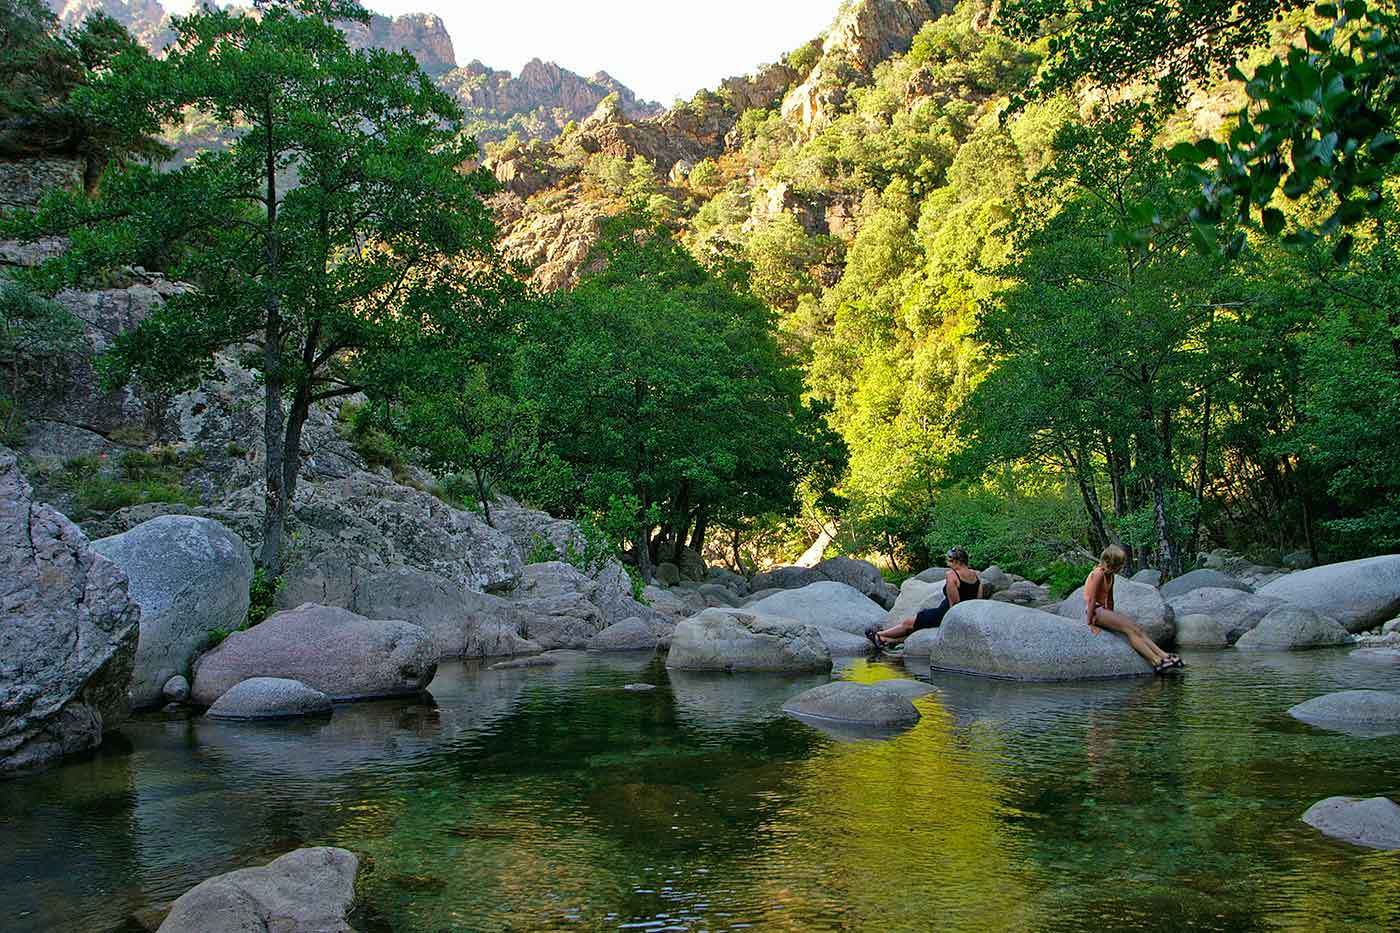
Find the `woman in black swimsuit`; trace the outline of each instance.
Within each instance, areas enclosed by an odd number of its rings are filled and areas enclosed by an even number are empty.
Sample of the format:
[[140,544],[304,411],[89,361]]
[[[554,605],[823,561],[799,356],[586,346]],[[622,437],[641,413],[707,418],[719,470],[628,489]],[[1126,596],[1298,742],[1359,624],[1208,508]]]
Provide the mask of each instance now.
[[866,637],[878,648],[900,646],[909,635],[921,629],[938,627],[949,610],[961,601],[981,598],[982,586],[979,575],[969,567],[969,555],[961,546],[948,550],[946,557],[949,568],[945,577],[944,598],[940,606],[925,609],[887,629],[880,631],[873,626],[866,630]]

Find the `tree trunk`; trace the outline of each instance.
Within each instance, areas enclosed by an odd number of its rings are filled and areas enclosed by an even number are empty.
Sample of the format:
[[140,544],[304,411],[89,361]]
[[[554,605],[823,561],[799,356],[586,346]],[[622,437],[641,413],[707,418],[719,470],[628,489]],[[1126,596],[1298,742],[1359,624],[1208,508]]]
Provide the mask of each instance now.
[[1101,553],[1112,539],[1109,534],[1098,493],[1091,476],[1087,475],[1087,452],[1083,451],[1076,455],[1063,447],[1063,452],[1071,466],[1079,492],[1090,522],[1090,533],[1093,540],[1093,548],[1096,553]]
[[1207,480],[1207,464],[1210,446],[1210,435],[1212,424],[1212,407],[1213,397],[1208,389],[1204,401],[1201,446],[1200,450],[1195,494],[1196,508],[1191,536],[1184,553],[1188,555],[1199,550],[1199,541],[1202,518],[1204,492]]
[[264,403],[265,484],[265,510],[258,561],[275,581],[282,571],[282,547],[290,497],[285,485],[285,436],[286,426],[282,408],[284,385],[282,360],[283,338],[279,289],[280,247],[277,231],[278,213],[275,151],[273,141],[271,100],[269,96],[265,124],[268,139],[265,165],[267,193],[266,231],[267,297],[263,352]]
[[482,469],[474,465],[471,467],[476,487],[479,500],[482,505],[485,519],[488,525],[494,527],[489,504],[489,498],[484,475]]
[[703,554],[703,550],[707,531],[708,513],[708,507],[703,504],[697,509],[694,528],[690,539],[689,548],[698,554]]

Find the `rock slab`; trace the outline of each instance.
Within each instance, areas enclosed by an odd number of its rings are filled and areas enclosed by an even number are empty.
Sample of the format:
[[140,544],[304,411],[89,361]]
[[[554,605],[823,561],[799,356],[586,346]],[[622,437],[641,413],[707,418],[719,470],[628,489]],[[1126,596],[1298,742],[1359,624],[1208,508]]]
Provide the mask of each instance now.
[[1335,619],[1351,633],[1363,632],[1395,616],[1400,610],[1400,555],[1387,555],[1341,563],[1325,565],[1289,574],[1259,588],[1258,594],[1312,610]]
[[1400,724],[1400,694],[1376,690],[1347,690],[1324,695],[1294,706],[1287,711],[1294,717],[1308,723],[1326,726],[1331,724],[1379,726],[1383,725]]
[[1024,681],[1068,681],[1105,679],[1152,674],[1152,667],[1131,648],[1126,639],[1111,632],[1092,633],[1086,624],[1041,611],[990,600],[976,600],[958,604],[949,611],[931,648],[930,665],[936,669],[981,676]]
[[129,579],[128,591],[141,607],[140,632],[130,690],[133,708],[149,707],[161,702],[164,683],[176,675],[188,675],[193,660],[208,642],[211,629],[236,630],[245,620],[249,604],[249,589],[253,576],[253,562],[244,542],[217,521],[188,515],[167,515],[147,521],[126,532],[93,542],[94,549],[118,565]]
[[1194,590],[1208,587],[1234,589],[1250,593],[1253,588],[1239,579],[1214,569],[1202,568],[1190,571],[1161,585],[1160,590],[1163,596],[1168,599],[1186,594]]
[[356,855],[344,849],[320,847],[295,850],[261,867],[241,869],[206,880],[177,899],[158,933],[305,933],[348,933],[351,929],[348,917],[354,901],[354,884],[360,866]]
[[266,676],[297,680],[339,701],[413,694],[425,688],[436,673],[438,656],[427,633],[419,626],[403,621],[372,620],[343,609],[306,604],[296,609],[280,612],[247,631],[235,633],[198,661],[191,693],[192,703],[208,707],[239,682],[251,677]]
[[[1216,627],[1201,632],[1202,641],[1192,640],[1198,636],[1192,632],[1177,632],[1178,645],[1217,646],[1221,644],[1234,644],[1246,632],[1253,628],[1269,613],[1285,604],[1278,600],[1232,588],[1204,587],[1170,599],[1168,603],[1177,618],[1195,615],[1208,617],[1216,622]],[[1224,642],[1219,641],[1217,631],[1224,631]]]
[[614,624],[601,631],[590,640],[587,646],[589,651],[610,652],[653,651],[657,648],[660,639],[656,630],[649,624],[638,618],[632,618]]
[[830,653],[817,628],[794,620],[755,614],[745,610],[708,609],[677,625],[667,660],[667,667],[672,669],[739,672],[744,671],[796,672],[831,670],[832,665]]
[[834,681],[808,690],[784,703],[782,709],[792,715],[845,723],[882,727],[903,725],[918,721],[920,714],[908,697],[894,690],[883,689],[877,684],[873,685],[846,681]]
[[820,581],[800,588],[781,591],[748,604],[744,609],[751,613],[793,620],[820,628],[829,628],[860,636],[871,625],[883,627],[887,613],[879,605],[850,585],[833,581]]
[[1272,611],[1255,627],[1240,637],[1236,644],[1237,649],[1257,649],[1294,650],[1350,644],[1353,638],[1338,622],[1310,610],[1291,606],[1282,606]]
[[222,695],[207,712],[209,718],[231,720],[256,720],[294,718],[329,713],[333,707],[331,699],[321,691],[315,690],[296,680],[270,677],[254,677],[241,682]]
[[1385,797],[1362,799],[1337,795],[1318,802],[1306,811],[1301,820],[1325,834],[1364,847],[1388,850],[1400,849],[1400,805]]
[[42,765],[63,755],[96,748],[105,732],[120,723],[130,709],[127,692],[137,647],[140,610],[120,569],[92,548],[84,534],[58,510],[33,501],[31,488],[19,471],[14,453],[0,446],[0,610],[0,773]]

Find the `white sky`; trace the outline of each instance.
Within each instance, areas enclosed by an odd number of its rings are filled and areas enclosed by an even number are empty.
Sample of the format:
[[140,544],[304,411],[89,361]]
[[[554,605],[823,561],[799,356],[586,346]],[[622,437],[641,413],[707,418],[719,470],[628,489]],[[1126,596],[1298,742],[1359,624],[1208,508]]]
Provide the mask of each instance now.
[[[587,76],[604,69],[645,99],[668,105],[677,98],[688,98],[701,88],[714,88],[725,77],[753,72],[757,65],[772,61],[822,32],[835,16],[840,0],[534,0],[362,0],[370,10],[390,15],[414,12],[434,12],[445,21],[460,65],[477,58],[490,67],[518,73],[522,65],[535,56]],[[164,5],[173,13],[188,10],[191,0],[167,0]]]

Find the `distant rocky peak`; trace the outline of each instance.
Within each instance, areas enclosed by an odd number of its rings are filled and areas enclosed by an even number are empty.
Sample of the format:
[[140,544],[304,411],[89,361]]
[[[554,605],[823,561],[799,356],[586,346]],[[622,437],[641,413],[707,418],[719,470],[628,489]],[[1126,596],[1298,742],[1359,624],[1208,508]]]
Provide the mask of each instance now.
[[413,55],[424,72],[435,77],[456,68],[456,58],[452,40],[441,18],[434,14],[414,13],[390,17],[377,14],[372,15],[368,24],[353,22],[341,24],[349,43],[354,48],[381,48],[393,51],[405,50]]

